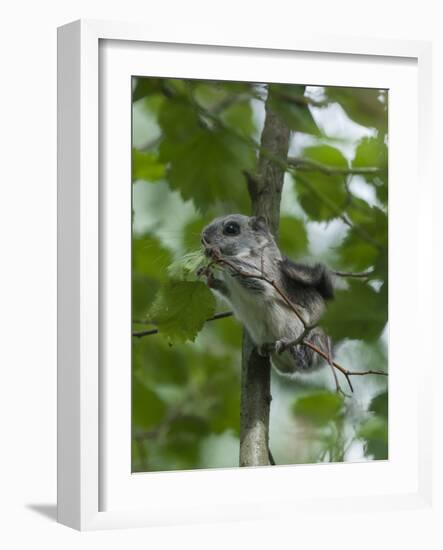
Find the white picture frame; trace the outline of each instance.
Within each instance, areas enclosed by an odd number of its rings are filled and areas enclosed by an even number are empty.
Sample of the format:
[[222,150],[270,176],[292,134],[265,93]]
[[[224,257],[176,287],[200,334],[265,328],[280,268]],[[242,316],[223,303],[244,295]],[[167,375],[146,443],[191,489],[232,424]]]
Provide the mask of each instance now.
[[[58,29],[58,281],[58,521],[81,530],[271,517],[280,517],[333,507],[341,514],[357,506],[364,511],[432,507],[431,437],[430,432],[431,405],[426,392],[431,385],[432,350],[420,350],[422,363],[419,380],[412,376],[418,350],[403,350],[394,343],[425,330],[416,320],[431,317],[431,289],[425,283],[423,267],[431,262],[432,247],[422,245],[431,231],[426,209],[432,199],[429,165],[431,49],[427,42],[376,40],[298,34],[296,38],[240,39],[230,42],[217,37],[188,37],[185,30],[166,36],[142,25],[79,20]],[[382,87],[391,77],[394,89],[396,72],[412,86],[402,93],[413,107],[412,128],[417,127],[418,143],[407,143],[409,170],[416,165],[421,189],[419,198],[409,193],[408,175],[401,171],[400,147],[396,148],[395,138],[405,104],[399,97],[397,115],[393,108],[393,142],[390,146],[390,181],[394,181],[391,199],[398,224],[390,234],[400,245],[391,256],[390,278],[398,283],[390,311],[392,343],[403,368],[403,379],[394,367],[390,376],[390,387],[403,386],[394,405],[402,419],[390,418],[390,445],[394,457],[387,462],[369,465],[325,465],[303,466],[303,477],[298,466],[150,474],[135,479],[128,470],[128,381],[112,366],[106,379],[103,347],[108,345],[102,333],[107,317],[121,321],[105,329],[119,332],[127,320],[126,296],[112,305],[114,316],[107,310],[113,286],[128,280],[127,243],[123,237],[115,246],[119,256],[107,254],[111,228],[104,220],[112,219],[114,227],[125,229],[130,211],[119,193],[119,181],[126,176],[131,149],[125,147],[126,129],[123,113],[115,111],[115,125],[106,144],[100,125],[100,113],[109,107],[109,101],[123,101],[130,84],[103,100],[99,86],[111,88],[109,78],[126,78],[149,58],[150,69],[157,77],[159,68],[168,63],[169,75],[207,78],[226,67],[227,61],[215,64],[224,55],[232,60],[232,72],[241,56],[251,56],[250,73],[243,72],[243,80],[268,81],[270,76],[257,79],[257,56],[272,57],[273,70],[281,70],[297,54],[307,67],[321,58],[323,64],[343,62],[342,75],[354,63],[365,68],[348,76],[347,85],[364,85],[363,71]],[[412,255],[414,266],[410,273],[409,308],[412,320],[407,328],[401,312],[394,309],[401,305],[402,274]],[[108,169],[100,170],[106,155],[115,159],[108,193],[104,193],[100,183]],[[401,434],[406,421],[416,429],[412,447],[406,449]],[[420,214],[413,227],[407,227],[409,208],[418,201]],[[290,479],[299,489],[299,496],[285,494],[283,489]],[[128,363],[126,343],[112,351]],[[111,263],[117,278],[103,282]],[[325,83],[342,82],[339,70],[336,76],[329,74]],[[402,197],[394,182],[403,178],[406,183]],[[407,244],[399,239],[399,229],[411,239]],[[185,50],[193,53],[175,61]],[[116,404],[112,418],[108,404]],[[384,71],[378,83],[377,70]],[[403,394],[412,399],[407,406]],[[308,482],[315,477],[318,487]],[[148,491],[152,498],[143,500]],[[118,256],[122,272],[115,261]],[[104,66],[111,69],[103,75]]]

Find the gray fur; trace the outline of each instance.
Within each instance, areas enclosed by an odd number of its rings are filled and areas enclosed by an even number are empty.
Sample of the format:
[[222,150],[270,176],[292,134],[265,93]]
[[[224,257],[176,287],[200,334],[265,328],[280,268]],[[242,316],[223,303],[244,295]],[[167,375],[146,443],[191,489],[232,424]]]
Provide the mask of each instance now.
[[[202,242],[207,252],[214,248],[224,257],[244,272],[255,273],[275,282],[291,301],[308,326],[316,324],[325,311],[325,300],[332,298],[333,292],[330,274],[322,263],[312,266],[294,263],[282,255],[263,218],[249,217],[237,213],[228,216],[214,219],[202,232]],[[208,278],[208,285],[223,296],[230,304],[236,317],[243,323],[257,347],[263,350],[267,345],[296,339],[304,330],[303,324],[274,288],[265,281],[241,277],[224,267],[218,279],[211,274]],[[321,363],[318,355],[304,346],[296,345],[279,354],[273,351],[271,358],[273,365],[281,372],[290,374],[299,371],[310,371]],[[326,334],[319,328],[313,328],[307,337],[327,354],[328,350]],[[226,234],[227,225],[234,229],[238,226],[238,234]]]

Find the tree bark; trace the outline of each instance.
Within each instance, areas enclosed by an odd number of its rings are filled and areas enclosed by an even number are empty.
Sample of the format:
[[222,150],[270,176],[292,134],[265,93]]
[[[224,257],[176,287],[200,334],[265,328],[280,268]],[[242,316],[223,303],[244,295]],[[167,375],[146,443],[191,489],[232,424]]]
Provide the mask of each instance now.
[[[271,399],[270,386],[270,359],[259,356],[248,333],[244,330],[243,343],[241,395],[240,436],[240,466],[257,466],[270,464],[269,439],[269,415]],[[251,202],[252,215],[263,216],[274,235],[277,239],[280,215],[280,206],[284,175],[284,171],[261,152],[259,156],[257,174],[248,178],[248,186]],[[283,159],[287,158],[289,143],[290,131],[282,119],[277,116],[270,108],[270,97],[268,93],[265,109],[265,122],[261,137],[261,148]]]

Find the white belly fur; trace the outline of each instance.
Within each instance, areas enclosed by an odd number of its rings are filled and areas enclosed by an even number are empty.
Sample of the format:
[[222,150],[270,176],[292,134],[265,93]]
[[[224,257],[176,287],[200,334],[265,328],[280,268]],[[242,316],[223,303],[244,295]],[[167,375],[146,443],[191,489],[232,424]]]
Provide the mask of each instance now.
[[246,327],[253,341],[257,345],[274,342],[278,339],[285,337],[295,337],[302,332],[303,327],[301,323],[295,316],[281,299],[274,289],[269,285],[263,294],[257,294],[246,289],[234,278],[229,275],[225,277],[225,282],[229,289],[230,295],[229,300],[235,315]]

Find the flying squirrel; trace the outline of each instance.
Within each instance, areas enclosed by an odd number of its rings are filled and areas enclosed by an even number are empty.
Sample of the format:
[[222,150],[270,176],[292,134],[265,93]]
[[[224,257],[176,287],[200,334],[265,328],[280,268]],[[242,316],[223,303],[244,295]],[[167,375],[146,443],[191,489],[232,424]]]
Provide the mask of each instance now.
[[[231,306],[235,317],[244,325],[260,354],[270,355],[272,364],[281,373],[311,372],[322,364],[322,358],[310,348],[299,343],[290,344],[302,336],[330,356],[330,340],[321,328],[316,326],[326,309],[326,302],[334,297],[332,273],[322,264],[308,265],[294,262],[282,254],[263,217],[250,217],[238,214],[217,218],[203,229],[201,239],[206,254],[214,259],[220,270],[215,274],[210,270],[206,272],[208,286],[223,297]],[[253,278],[252,273],[262,278]]]

